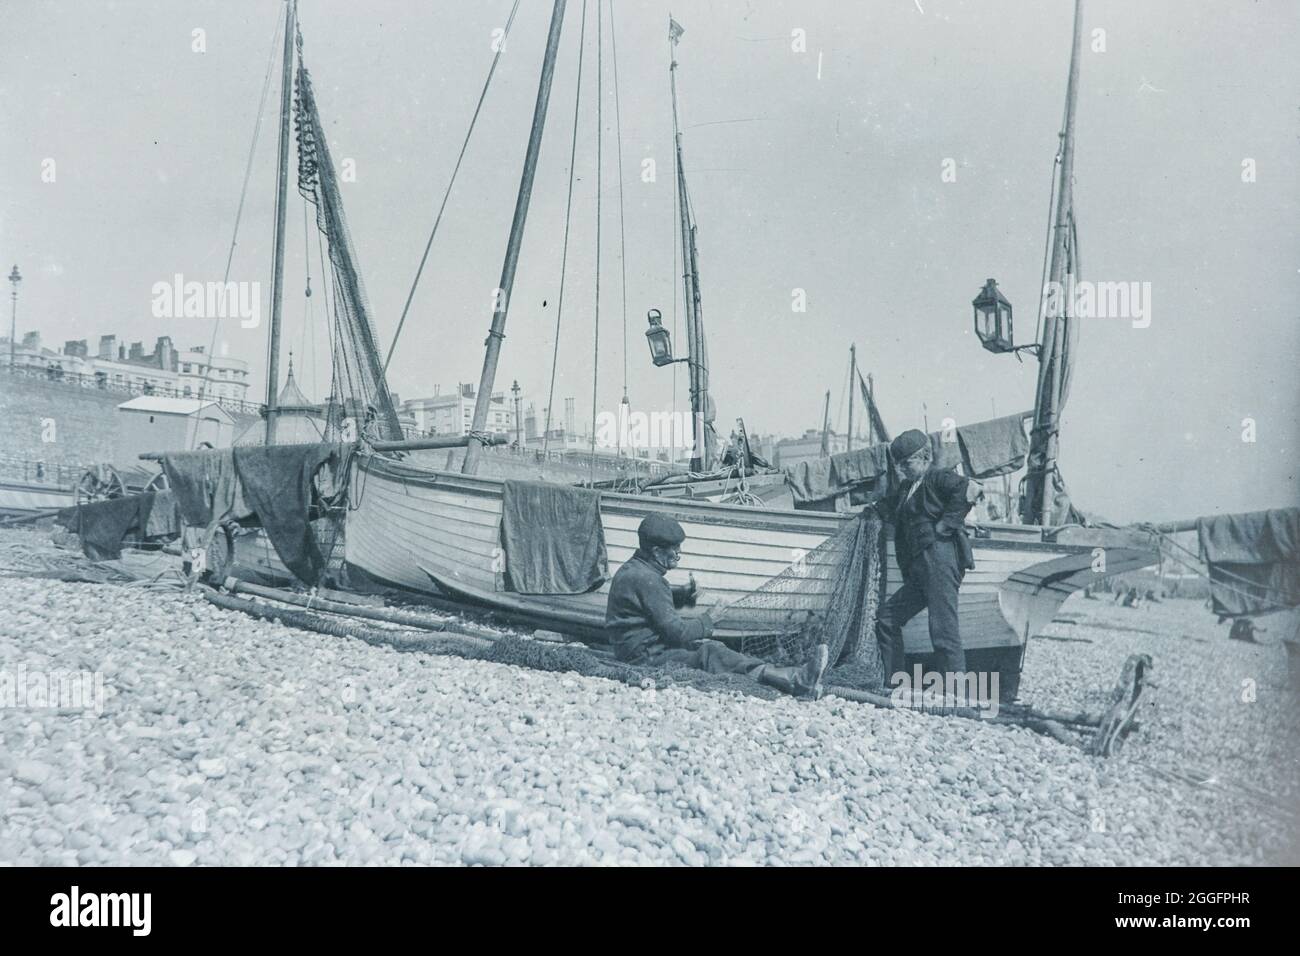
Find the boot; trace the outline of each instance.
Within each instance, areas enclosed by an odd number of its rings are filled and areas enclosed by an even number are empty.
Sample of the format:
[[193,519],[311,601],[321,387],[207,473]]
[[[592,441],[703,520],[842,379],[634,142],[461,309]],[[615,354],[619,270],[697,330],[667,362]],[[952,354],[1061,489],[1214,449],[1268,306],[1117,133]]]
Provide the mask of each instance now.
[[815,700],[820,699],[823,691],[821,681],[829,663],[829,650],[827,644],[818,644],[811,652],[807,661],[802,667],[780,667],[765,664],[757,676],[758,681],[793,696]]

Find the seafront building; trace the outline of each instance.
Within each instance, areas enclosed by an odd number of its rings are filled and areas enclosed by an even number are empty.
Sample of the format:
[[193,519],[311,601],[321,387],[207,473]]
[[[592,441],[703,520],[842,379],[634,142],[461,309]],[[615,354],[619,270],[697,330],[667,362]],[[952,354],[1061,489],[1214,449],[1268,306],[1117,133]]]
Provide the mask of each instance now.
[[[247,410],[248,402],[249,374],[248,363],[242,359],[209,354],[204,345],[178,351],[170,336],[158,336],[152,351],[145,353],[142,341],[128,344],[111,333],[100,336],[95,353],[90,351],[88,340],[67,340],[58,351],[44,347],[39,332],[27,332],[15,346],[13,354],[13,372],[117,391],[126,391],[183,398],[203,396],[223,404],[233,404],[237,410]],[[9,339],[0,337],[0,354],[8,367]]]

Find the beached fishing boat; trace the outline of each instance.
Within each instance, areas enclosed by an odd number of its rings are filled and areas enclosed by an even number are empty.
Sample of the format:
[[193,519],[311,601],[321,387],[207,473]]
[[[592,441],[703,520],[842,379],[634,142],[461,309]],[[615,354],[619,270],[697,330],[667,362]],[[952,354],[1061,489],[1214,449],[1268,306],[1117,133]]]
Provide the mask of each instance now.
[[[384,583],[529,617],[539,626],[600,638],[608,587],[578,595],[520,595],[505,590],[501,535],[503,480],[442,471],[379,454],[361,454],[353,478],[354,508],[347,521],[346,560]],[[1134,532],[1078,528],[1057,529],[1007,524],[981,526],[973,541],[976,569],[968,573],[959,596],[962,634],[971,668],[1000,671],[1003,692],[1014,694],[1028,638],[1046,626],[1069,595],[1099,580],[1097,549],[1105,548],[1105,573],[1117,573],[1150,565],[1154,554],[1148,536]],[[731,602],[759,589],[857,518],[841,514],[767,510],[701,501],[655,499],[633,495],[602,493],[600,507],[611,576],[635,551],[637,525],[650,512],[666,513],[681,522],[686,533],[681,569],[668,577],[683,584],[689,570],[708,594],[701,608],[712,600]],[[932,653],[924,612],[904,628],[908,658],[923,659]],[[724,639],[742,637],[748,626],[730,617],[718,635]],[[891,590],[902,581],[890,545],[887,578]],[[760,630],[770,625],[757,619],[747,629]]]
[[[346,546],[346,561],[390,585],[530,618],[539,624],[592,637],[601,636],[607,587],[581,594],[522,594],[509,591],[502,557],[504,480],[475,474],[483,443],[480,438],[507,315],[507,308],[494,311],[474,423],[461,473],[443,470],[416,457],[365,449],[355,458]],[[971,668],[1000,671],[1004,696],[1014,694],[1029,637],[1048,624],[1066,597],[1105,576],[1154,564],[1158,553],[1151,536],[1135,531],[1029,524],[983,524],[972,529],[975,569],[967,575],[960,594],[961,628]],[[857,517],[843,513],[749,508],[683,497],[665,498],[603,492],[600,510],[610,575],[634,553],[638,523],[650,512],[667,513],[681,522],[687,534],[680,577],[689,570],[714,601],[730,603],[763,588]],[[524,226],[565,3],[557,0],[554,7],[530,140],[500,285],[508,302]],[[687,326],[693,350],[703,351],[692,222],[683,215],[681,226],[686,269]],[[732,608],[718,634],[731,640],[772,625],[770,616],[747,617]],[[921,660],[932,653],[924,612],[904,628],[908,659]],[[701,363],[692,362],[692,396],[697,430],[704,430],[703,400],[708,380],[700,381]],[[1078,53],[1077,10],[1064,149],[1068,157]],[[1057,203],[1067,230],[1071,229],[1066,169]],[[1049,417],[1059,412],[1063,378],[1059,366],[1046,379],[1056,389]],[[902,581],[888,544],[886,580],[891,591]],[[1043,429],[1043,410],[1036,405],[1035,436]],[[1068,254],[1063,236],[1052,263]],[[699,432],[697,448],[707,455],[708,442]],[[1045,362],[1062,354],[1048,343]],[[1054,443],[1051,458],[1039,467],[1054,470]],[[674,43],[682,31],[672,23]]]

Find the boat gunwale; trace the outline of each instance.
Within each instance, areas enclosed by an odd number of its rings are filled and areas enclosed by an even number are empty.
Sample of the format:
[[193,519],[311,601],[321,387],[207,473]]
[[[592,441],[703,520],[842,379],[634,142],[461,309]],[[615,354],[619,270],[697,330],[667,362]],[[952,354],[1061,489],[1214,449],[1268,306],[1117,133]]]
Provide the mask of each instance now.
[[[654,511],[667,514],[687,523],[703,523],[755,529],[831,535],[854,516],[839,513],[757,510],[746,506],[690,499],[665,498],[600,490],[602,510],[625,515]],[[364,496],[364,484],[372,471],[394,481],[430,488],[441,487],[461,493],[499,499],[506,478],[467,475],[392,458],[372,451],[362,451],[355,458],[356,467],[368,473],[360,482],[360,494]],[[1006,539],[977,533],[971,537],[975,549],[1003,549],[1065,555],[1092,551],[1098,543],[1053,542],[1043,541],[1044,526],[981,522],[973,526],[979,531],[1006,534]],[[1105,536],[1111,529],[1089,529]]]

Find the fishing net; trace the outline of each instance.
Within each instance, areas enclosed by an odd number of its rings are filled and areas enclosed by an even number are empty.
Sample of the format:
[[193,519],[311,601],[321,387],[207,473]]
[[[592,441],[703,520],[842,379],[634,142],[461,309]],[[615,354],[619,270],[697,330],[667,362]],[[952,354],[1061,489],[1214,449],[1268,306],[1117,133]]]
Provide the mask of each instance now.
[[360,433],[374,439],[400,439],[402,435],[397,413],[388,390],[364,288],[338,188],[338,181],[316,105],[310,76],[301,59],[301,34],[298,38],[299,59],[294,122],[298,143],[298,188],[301,195],[315,207],[317,227],[327,242],[332,275],[333,323],[332,327],[333,391],[328,407],[328,434],[348,436],[345,420],[352,419]]
[[797,559],[789,569],[731,605],[719,619],[720,626],[741,628],[745,633],[740,649],[745,653],[780,664],[802,664],[808,650],[820,642],[829,645],[831,666],[853,669],[858,684],[879,686],[884,680],[875,634],[876,617],[884,586],[884,540],[881,521],[868,510],[818,547]]
[[677,664],[661,666],[633,665],[595,655],[581,645],[561,645],[509,635],[496,641],[486,650],[474,655],[478,659],[555,673],[575,673],[581,676],[605,678],[643,689],[691,688],[696,690],[731,692],[773,700],[783,694],[744,674],[712,674]]

